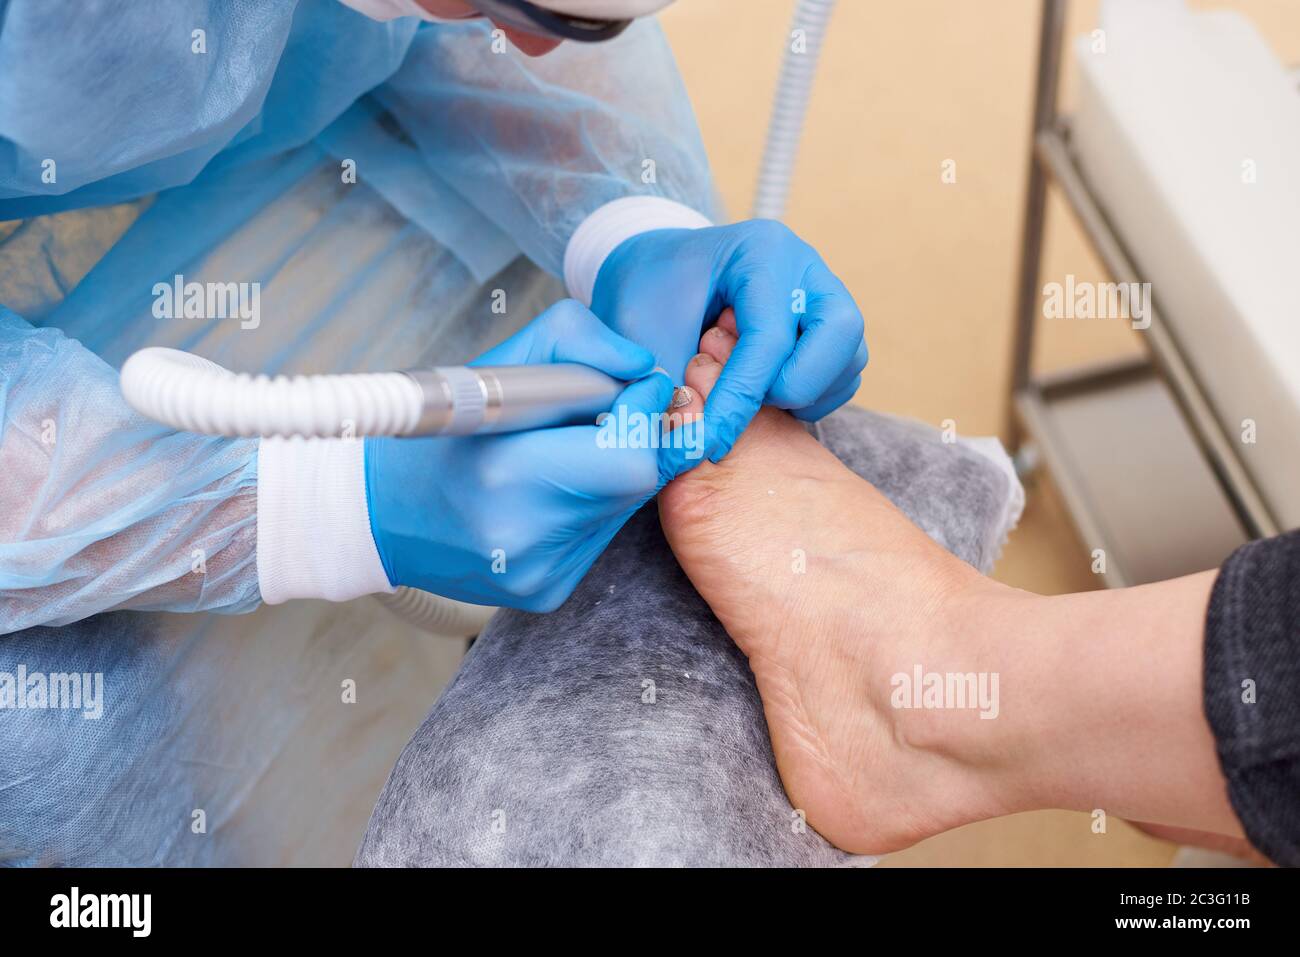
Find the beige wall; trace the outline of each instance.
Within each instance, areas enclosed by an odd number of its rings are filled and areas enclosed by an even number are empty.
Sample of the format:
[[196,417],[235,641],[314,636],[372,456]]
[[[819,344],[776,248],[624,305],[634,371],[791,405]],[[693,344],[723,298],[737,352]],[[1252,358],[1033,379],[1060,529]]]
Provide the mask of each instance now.
[[[840,0],[825,51],[786,221],[819,249],[850,287],[866,314],[873,359],[858,400],[868,405],[936,422],[952,417],[966,434],[997,432],[1003,429],[1011,331],[1012,291],[1017,260],[1039,5],[1036,0]],[[729,214],[741,219],[749,209],[771,98],[794,0],[680,0],[661,15],[687,83]],[[1044,332],[1043,360],[1054,365],[1135,347],[1133,340],[1112,327],[1059,324]],[[1293,0],[1200,1],[1196,7],[1230,6],[1250,16],[1287,61],[1300,61],[1300,2]],[[1057,203],[1045,272],[1084,274],[1097,268]],[[1097,0],[1075,0],[1071,10],[1071,36],[1095,24]],[[944,159],[957,161],[957,183],[945,186],[939,176]],[[1072,84],[1068,69],[1063,81],[1067,101]]]

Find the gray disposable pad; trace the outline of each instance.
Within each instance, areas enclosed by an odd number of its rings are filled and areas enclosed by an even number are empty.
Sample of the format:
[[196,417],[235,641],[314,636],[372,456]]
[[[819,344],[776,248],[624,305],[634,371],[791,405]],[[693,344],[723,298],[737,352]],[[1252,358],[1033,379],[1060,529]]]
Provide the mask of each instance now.
[[[548,616],[502,610],[477,641],[458,674],[399,758],[377,805],[356,863],[368,865],[835,865],[865,862],[835,849],[810,828],[800,828],[778,778],[759,697],[747,662],[680,569],[661,532],[653,502],[632,519],[564,606]],[[814,427],[814,434],[854,471],[874,484],[936,541],[983,572],[989,570],[1023,503],[1023,492],[997,442],[945,442],[940,432],[918,423],[847,407]],[[654,704],[643,701],[646,679],[654,681]]]

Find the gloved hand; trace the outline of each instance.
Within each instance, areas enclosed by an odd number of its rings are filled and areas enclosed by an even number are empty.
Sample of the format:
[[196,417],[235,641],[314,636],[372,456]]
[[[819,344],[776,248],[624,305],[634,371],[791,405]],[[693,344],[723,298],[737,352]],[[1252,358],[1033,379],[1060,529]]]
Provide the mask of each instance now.
[[[653,230],[627,238],[610,253],[597,272],[591,310],[620,334],[648,347],[677,383],[682,381],[686,362],[695,354],[703,327],[728,306],[734,307],[740,340],[705,405],[704,422],[706,455],[716,463],[729,449],[764,402],[791,411],[798,418],[814,422],[854,396],[868,358],[863,318],[847,289],[810,247],[778,221],[756,220],[723,227]],[[687,468],[687,460],[664,453],[670,477]]]
[[[366,486],[372,534],[391,584],[415,587],[465,601],[545,611],[561,604],[627,519],[660,488],[656,448],[601,448],[595,424],[499,435],[413,439],[369,438],[365,447]],[[631,382],[614,403],[633,413],[662,413],[672,400],[673,384],[656,366],[651,352],[614,333],[578,302],[565,299],[546,311],[515,335],[480,357],[472,365],[509,365],[576,361]]]

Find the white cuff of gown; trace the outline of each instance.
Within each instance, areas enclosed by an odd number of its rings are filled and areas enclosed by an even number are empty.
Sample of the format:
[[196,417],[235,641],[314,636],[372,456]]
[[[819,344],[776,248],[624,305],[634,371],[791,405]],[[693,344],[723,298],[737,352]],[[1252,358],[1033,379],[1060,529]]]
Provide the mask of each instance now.
[[357,439],[262,438],[258,448],[257,536],[257,566],[261,596],[266,604],[278,604],[298,597],[344,601],[368,594],[393,592],[370,530],[364,459],[364,441]]
[[590,307],[598,273],[610,253],[626,239],[644,232],[668,228],[701,228],[713,225],[706,216],[683,204],[660,196],[629,196],[606,203],[586,217],[570,238],[564,256],[564,280],[570,296]]

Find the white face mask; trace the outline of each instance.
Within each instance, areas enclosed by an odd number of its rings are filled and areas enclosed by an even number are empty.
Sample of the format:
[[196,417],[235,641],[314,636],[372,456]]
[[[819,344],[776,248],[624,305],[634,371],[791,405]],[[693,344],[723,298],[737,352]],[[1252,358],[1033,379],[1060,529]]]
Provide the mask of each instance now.
[[455,22],[447,18],[437,16],[427,11],[414,0],[341,0],[339,1],[368,17],[378,21],[387,21],[406,16],[413,16],[430,22]]

